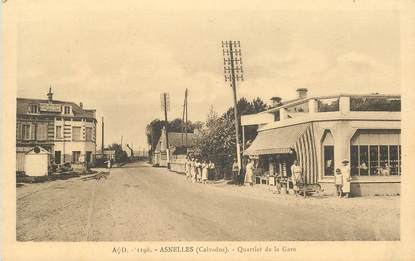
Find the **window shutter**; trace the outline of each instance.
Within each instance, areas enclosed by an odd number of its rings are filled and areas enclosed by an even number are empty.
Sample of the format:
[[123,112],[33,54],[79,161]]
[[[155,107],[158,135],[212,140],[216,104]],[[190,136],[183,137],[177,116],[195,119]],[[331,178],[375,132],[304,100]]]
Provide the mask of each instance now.
[[31,124],[30,127],[30,140],[35,140],[35,136],[36,126],[35,124]]
[[22,129],[21,125],[22,127],[21,123],[17,123],[16,130],[16,138],[19,140],[23,139],[22,138]]

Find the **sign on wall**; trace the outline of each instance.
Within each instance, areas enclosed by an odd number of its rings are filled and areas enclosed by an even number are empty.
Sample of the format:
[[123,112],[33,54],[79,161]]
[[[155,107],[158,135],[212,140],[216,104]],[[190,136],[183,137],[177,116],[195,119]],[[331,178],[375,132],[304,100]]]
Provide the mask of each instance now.
[[59,114],[62,110],[61,105],[57,104],[41,103],[40,106],[40,111],[45,112],[59,112]]

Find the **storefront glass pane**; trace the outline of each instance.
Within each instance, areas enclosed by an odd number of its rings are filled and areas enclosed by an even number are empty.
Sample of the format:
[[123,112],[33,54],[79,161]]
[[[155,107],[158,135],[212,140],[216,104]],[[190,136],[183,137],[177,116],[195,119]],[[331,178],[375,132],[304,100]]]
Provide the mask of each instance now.
[[400,145],[398,146],[399,152],[399,156],[398,161],[399,159],[398,164],[398,175],[401,175],[401,170],[402,172],[401,165],[401,160],[402,162],[401,157],[401,147]]
[[398,146],[394,145],[393,145],[389,147],[389,151],[390,155],[389,154],[390,162],[390,170],[391,168],[390,174],[393,175],[397,175],[399,174],[398,169],[399,161],[399,157]]
[[379,153],[380,163],[380,175],[385,176],[389,176],[390,174],[390,168],[388,156],[389,154],[388,150],[388,146],[384,145],[382,145],[381,144]]
[[363,176],[367,176],[368,174],[368,159],[369,161],[368,154],[368,146],[359,146],[360,159],[359,163],[360,175]]
[[373,176],[380,175],[379,168],[378,150],[378,146],[370,146],[370,175]]
[[350,152],[351,166],[351,175],[355,176],[359,174],[358,171],[359,161],[358,146],[351,146]]
[[327,176],[333,176],[334,174],[334,146],[324,146],[324,175]]

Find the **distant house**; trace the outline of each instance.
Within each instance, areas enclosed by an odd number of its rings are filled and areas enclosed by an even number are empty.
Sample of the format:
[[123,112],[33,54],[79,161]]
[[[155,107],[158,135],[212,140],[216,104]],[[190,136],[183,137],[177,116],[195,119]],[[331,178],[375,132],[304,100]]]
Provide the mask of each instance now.
[[[195,137],[194,133],[169,132],[168,134],[169,148],[170,157],[177,155],[186,155],[189,149],[193,148],[195,141]],[[160,166],[167,166],[167,161],[166,138],[166,133],[164,128],[160,137],[158,141],[154,152],[153,159],[153,163]]]
[[67,162],[74,163],[86,163],[91,164],[94,162],[96,147],[96,111],[84,109],[82,103],[78,104],[72,102],[53,100],[53,94],[49,88],[48,99],[35,99],[17,98],[16,142],[16,146],[17,172],[24,172],[25,153],[29,152],[35,147],[40,147],[48,151],[51,160],[58,164],[62,164]]

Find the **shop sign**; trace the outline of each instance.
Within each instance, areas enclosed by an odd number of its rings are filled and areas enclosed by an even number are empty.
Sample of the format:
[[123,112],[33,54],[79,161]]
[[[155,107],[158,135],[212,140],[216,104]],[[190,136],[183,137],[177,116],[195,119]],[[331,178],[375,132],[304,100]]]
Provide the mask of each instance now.
[[45,103],[41,103],[40,106],[40,111],[45,112],[56,112],[60,113],[62,110],[61,105],[59,104],[53,104]]

